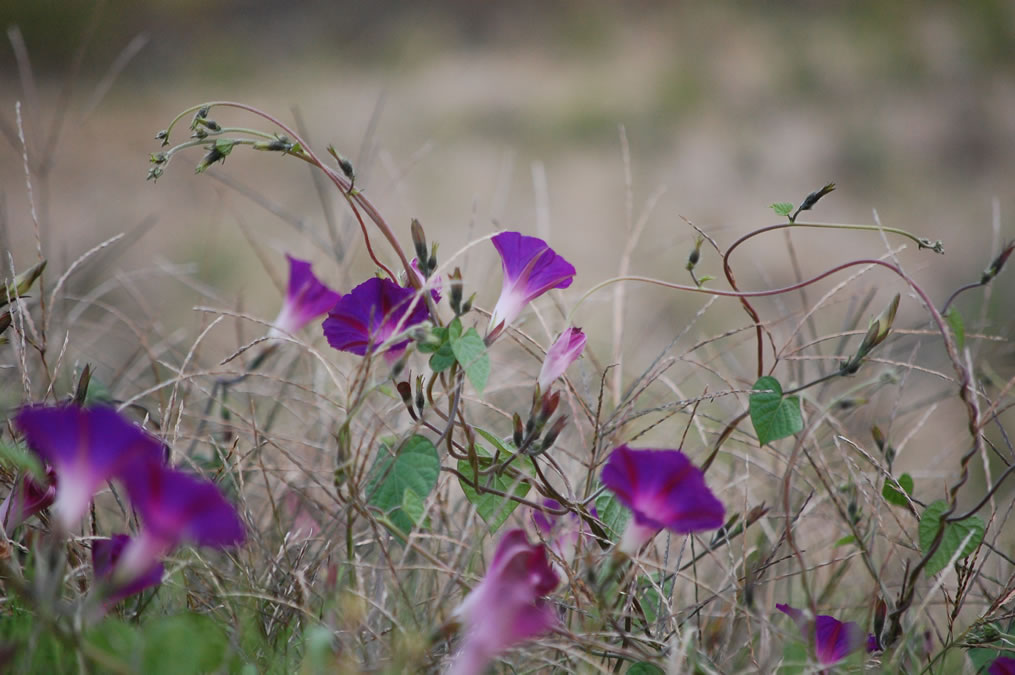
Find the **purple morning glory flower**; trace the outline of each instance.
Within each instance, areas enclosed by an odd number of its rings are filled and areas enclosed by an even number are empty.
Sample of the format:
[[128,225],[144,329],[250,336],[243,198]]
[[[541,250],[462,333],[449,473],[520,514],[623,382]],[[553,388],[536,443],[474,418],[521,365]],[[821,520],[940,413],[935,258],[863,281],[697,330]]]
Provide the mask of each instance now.
[[541,392],[547,392],[554,381],[563,375],[566,370],[583,352],[586,342],[586,336],[580,328],[569,326],[557,339],[550,348],[542,365],[538,378],[538,384]]
[[338,293],[332,290],[318,280],[313,273],[309,262],[295,258],[287,254],[289,265],[289,277],[287,291],[281,310],[272,327],[272,333],[276,335],[296,333],[314,319],[332,309],[342,296]]
[[[131,539],[127,534],[114,534],[110,539],[97,539],[92,542],[92,557],[93,571],[96,581],[110,581],[113,573]],[[161,583],[164,572],[164,567],[160,562],[156,562],[145,571],[119,586],[108,589],[105,598],[105,605],[110,606],[125,598]]]
[[703,473],[679,450],[660,450],[634,449],[622,444],[612,452],[602,473],[602,481],[633,514],[633,521],[629,523],[621,541],[619,551],[634,555],[663,528],[681,534],[717,529],[723,525],[725,513],[723,505],[711,492],[705,482]]
[[988,670],[988,675],[1015,675],[1015,659],[1008,657],[998,657],[990,666]]
[[860,648],[865,644],[864,632],[856,622],[842,622],[828,615],[817,615],[813,623],[807,620],[803,611],[784,604],[777,604],[776,608],[793,619],[806,637],[813,628],[816,655],[818,662],[824,665],[834,664]]
[[57,479],[57,487],[53,510],[59,524],[66,530],[72,530],[85,513],[94,494],[109,479],[119,477],[135,463],[162,462],[163,444],[109,407],[82,408],[66,404],[66,406],[26,406],[18,414],[14,422],[24,435],[29,448],[53,468]]
[[466,597],[454,613],[465,629],[462,646],[449,671],[449,675],[481,675],[489,662],[499,653],[517,643],[537,637],[549,631],[557,622],[556,614],[543,597],[552,591],[559,584],[559,578],[550,566],[545,549],[541,544],[531,545],[522,529],[513,529],[502,536],[490,566],[484,578]]
[[22,476],[19,482],[15,484],[7,497],[0,506],[0,519],[6,532],[10,533],[27,519],[53,504],[56,496],[56,475],[52,467],[47,467],[46,475],[47,483],[45,487],[41,486],[28,475]]
[[506,328],[529,302],[551,289],[569,287],[576,272],[574,267],[551,249],[543,240],[513,232],[503,232],[491,238],[501,257],[503,274],[502,292],[492,313],[489,328],[491,332],[503,323]]
[[245,527],[235,509],[224,497],[214,483],[162,465],[156,462],[137,463],[123,478],[131,503],[139,514],[144,528],[129,542],[114,573],[114,582],[120,583],[144,574],[158,560],[182,541],[188,541],[200,546],[223,548],[242,544],[245,539]]
[[[324,334],[331,346],[336,349],[362,355],[379,347],[393,335],[426,320],[429,316],[427,308],[421,297],[412,305],[417,296],[415,289],[401,287],[389,280],[374,277],[361,284],[339,300],[323,323]],[[388,347],[385,356],[391,361],[397,360],[410,340],[406,339]]]

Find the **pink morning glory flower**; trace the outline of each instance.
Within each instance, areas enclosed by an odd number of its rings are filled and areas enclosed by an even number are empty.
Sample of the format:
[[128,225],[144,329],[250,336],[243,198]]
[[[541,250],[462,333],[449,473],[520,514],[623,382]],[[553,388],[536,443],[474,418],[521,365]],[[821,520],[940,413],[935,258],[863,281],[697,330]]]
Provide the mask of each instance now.
[[503,274],[502,291],[491,315],[489,330],[493,331],[503,323],[505,327],[515,319],[529,302],[551,289],[566,288],[571,284],[576,271],[574,267],[550,248],[543,240],[513,232],[502,232],[491,239],[501,257]]
[[[324,334],[331,346],[336,349],[362,355],[375,350],[393,335],[426,320],[429,316],[427,306],[412,288],[404,288],[387,279],[374,277],[361,284],[339,300],[323,323]],[[390,361],[397,360],[410,340],[404,339],[388,347],[385,356]]]
[[0,521],[8,534],[32,516],[53,504],[56,496],[56,475],[52,467],[47,467],[46,475],[47,483],[45,487],[41,486],[28,475],[22,476],[19,482],[15,484],[7,497],[0,506]]
[[224,497],[214,483],[165,466],[158,462],[138,462],[123,478],[131,503],[139,514],[143,528],[125,547],[113,575],[113,582],[118,585],[135,579],[147,573],[156,562],[181,542],[186,541],[202,546],[221,548],[240,545],[245,539],[245,527],[235,509]]
[[[97,539],[92,542],[92,556],[93,572],[96,580],[102,582],[110,581],[113,573],[131,539],[127,534],[114,534],[110,539]],[[155,562],[145,571],[118,587],[113,587],[107,590],[104,601],[107,606],[114,604],[125,598],[161,583],[164,572],[164,566],[159,562]]]
[[286,295],[281,310],[272,327],[271,336],[296,333],[313,320],[333,308],[342,295],[332,290],[318,280],[313,273],[309,262],[295,258],[287,254],[289,265],[289,277]]
[[828,615],[817,615],[814,622],[808,621],[803,611],[784,604],[777,604],[776,608],[793,619],[806,637],[813,630],[816,655],[818,662],[823,665],[835,664],[865,644],[865,633],[856,622],[842,622]]
[[663,528],[681,534],[717,529],[723,525],[725,512],[723,505],[711,492],[705,482],[703,473],[679,450],[660,450],[634,449],[622,444],[612,452],[602,473],[602,481],[633,514],[633,520],[629,523],[621,541],[619,550],[630,555],[635,554]]
[[550,348],[542,365],[538,378],[538,384],[541,392],[548,392],[551,385],[554,381],[563,375],[566,370],[583,352],[586,342],[586,336],[580,328],[569,326],[557,339]]
[[83,408],[71,405],[59,406],[33,406],[22,408],[14,421],[24,435],[29,448],[54,469],[57,485],[53,509],[58,523],[67,531],[73,529],[87,510],[93,496],[107,480],[120,476],[136,462],[162,462],[163,444],[109,407]]
[[465,629],[462,645],[449,671],[449,675],[481,675],[489,662],[499,653],[520,642],[537,637],[549,631],[557,622],[556,614],[543,597],[552,591],[559,584],[559,578],[550,566],[545,549],[541,544],[531,545],[522,529],[515,529],[504,533],[484,578],[466,597],[454,613]]

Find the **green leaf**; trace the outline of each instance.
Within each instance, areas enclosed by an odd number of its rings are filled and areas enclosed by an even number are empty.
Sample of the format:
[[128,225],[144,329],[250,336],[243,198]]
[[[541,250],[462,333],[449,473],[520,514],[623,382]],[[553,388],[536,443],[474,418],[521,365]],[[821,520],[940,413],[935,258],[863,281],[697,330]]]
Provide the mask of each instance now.
[[749,398],[749,408],[751,420],[761,445],[793,435],[803,429],[803,422],[800,410],[800,401],[798,396],[783,396],[781,384],[773,377],[765,376],[758,379]]
[[114,618],[108,617],[88,630],[86,637],[87,642],[107,653],[112,654],[124,661],[130,663],[141,649],[142,637],[137,627]]
[[[946,525],[941,545],[928,561],[924,570],[926,574],[932,575],[944,569],[963,543],[966,542],[957,559],[965,558],[977,548],[983,539],[985,528],[983,521],[978,516],[972,516],[966,519]],[[926,554],[933,541],[943,513],[947,510],[948,506],[943,499],[929,505],[924,511],[921,517],[918,530],[921,551]]]
[[[655,624],[659,618],[660,612],[669,612],[669,603],[668,598],[672,596],[675,578],[673,575],[668,575],[669,579],[663,581],[665,574],[661,573],[655,573],[650,576],[642,576],[638,578],[639,599],[642,610],[649,625]],[[661,587],[662,595],[658,592]]]
[[424,502],[414,490],[410,489],[406,489],[403,495],[401,507],[402,511],[411,521],[416,526],[420,526],[424,520],[423,516],[425,511]]
[[612,541],[617,541],[623,533],[631,516],[631,512],[617,500],[613,494],[608,492],[600,495],[595,502],[595,508]]
[[208,616],[190,613],[173,616],[162,617],[143,625],[144,646],[140,671],[150,675],[172,675],[178,673],[195,673],[216,671],[222,662],[228,643],[228,639],[221,625]]
[[440,460],[436,448],[428,439],[420,435],[414,435],[401,445],[396,456],[392,454],[388,444],[383,443],[368,474],[366,493],[368,503],[379,508],[388,514],[394,524],[406,533],[410,532],[414,524],[413,519],[403,511],[406,490],[412,490],[422,502],[428,497],[436,485],[440,470]]
[[910,504],[906,495],[912,495],[914,487],[914,479],[907,473],[902,473],[897,480],[889,478],[885,481],[882,492],[883,498],[889,503],[896,506],[906,507]]
[[[475,506],[480,517],[486,522],[491,534],[497,531],[519,505],[518,501],[487,492],[480,494],[470,486],[474,476],[472,467],[467,459],[458,460],[457,469],[467,480],[458,479],[467,500]],[[501,475],[492,474],[479,475],[479,484],[499,491],[503,493],[523,497],[529,492],[530,485],[510,475],[510,468]],[[490,452],[476,443],[478,466],[481,471],[492,466],[494,459]],[[522,455],[512,462],[511,467],[532,475],[534,471],[530,458]],[[499,455],[498,462],[506,460],[513,452]]]
[[37,483],[44,486],[47,482],[46,475],[42,463],[34,453],[30,452],[25,444],[21,442],[11,444],[5,441],[0,440],[0,466],[13,470],[19,470],[30,474]]
[[628,675],[665,675],[665,671],[660,667],[648,662],[636,662],[626,671]]
[[464,369],[470,381],[477,392],[482,393],[490,373],[491,367],[485,344],[474,327],[470,327],[468,331],[460,337],[452,340],[451,347],[458,362]]
[[448,343],[443,343],[435,353],[431,357],[429,363],[431,368],[434,373],[439,373],[449,368],[455,363],[456,359],[452,346]]
[[855,543],[856,539],[854,535],[848,535],[835,542],[834,546],[837,547],[843,546]]
[[784,642],[782,661],[776,671],[777,675],[799,675],[806,672],[811,659],[809,646],[802,642],[795,640]]
[[463,328],[459,318],[455,317],[447,327],[446,339],[451,342],[458,340],[462,335]]
[[953,307],[948,310],[944,317],[949,325],[954,335],[957,346],[960,350],[964,350],[965,336],[965,332],[963,320],[959,312]]
[[788,216],[794,211],[794,204],[787,202],[777,202],[770,205],[770,207],[777,215],[784,216]]

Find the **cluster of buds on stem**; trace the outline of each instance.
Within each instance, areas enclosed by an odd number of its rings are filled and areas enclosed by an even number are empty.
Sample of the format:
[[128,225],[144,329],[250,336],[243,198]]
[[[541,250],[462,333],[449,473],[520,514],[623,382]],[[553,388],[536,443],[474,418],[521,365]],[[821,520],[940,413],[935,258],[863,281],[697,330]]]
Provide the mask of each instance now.
[[418,220],[414,218],[411,223],[411,235],[418,263],[419,270],[424,279],[428,279],[436,269],[438,264],[437,257],[437,245],[435,242],[428,251],[426,236],[422,226]]
[[863,361],[872,350],[883,342],[888,336],[898,308],[900,297],[897,293],[887,308],[872,322],[855,355],[840,366],[840,373],[844,375],[852,375],[858,371]]
[[545,452],[551,448],[566,425],[568,420],[567,416],[563,415],[557,418],[543,436],[543,432],[550,419],[556,411],[560,400],[560,391],[543,395],[538,387],[534,391],[532,403],[527,421],[523,424],[521,417],[517,412],[513,416],[513,441],[519,452],[534,456]]

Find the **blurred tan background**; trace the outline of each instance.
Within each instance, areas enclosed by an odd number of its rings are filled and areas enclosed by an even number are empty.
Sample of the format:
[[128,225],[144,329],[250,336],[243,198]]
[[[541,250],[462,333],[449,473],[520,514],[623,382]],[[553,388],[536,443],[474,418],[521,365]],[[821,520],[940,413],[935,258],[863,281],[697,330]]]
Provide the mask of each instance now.
[[[372,270],[339,199],[319,200],[307,168],[295,160],[238,150],[204,176],[192,175],[200,149],[179,155],[156,185],[145,181],[148,154],[159,149],[154,136],[179,110],[209,99],[248,101],[291,122],[297,106],[309,137],[320,152],[330,142],[355,161],[362,186],[408,242],[408,220],[418,217],[446,256],[474,237],[503,227],[545,237],[580,270],[571,296],[616,273],[628,223],[659,195],[632,258],[631,272],[688,282],[683,266],[694,236],[683,215],[726,245],[748,229],[777,222],[769,203],[798,200],[829,180],[840,186],[813,213],[817,221],[870,223],[875,209],[882,223],[945,241],[945,258],[910,246],[900,259],[941,301],[952,287],[979,277],[998,239],[1015,235],[1010,216],[1015,210],[1015,7],[1010,3],[776,3],[448,2],[428,7],[402,2],[200,2],[187,0],[83,2],[8,0],[0,8],[0,24],[19,27],[0,48],[0,242],[21,268],[33,261],[35,245],[15,121],[15,101],[21,99],[44,251],[59,272],[84,251],[118,232],[134,233],[73,279],[83,295],[110,278],[141,292],[129,298],[165,335],[201,324],[195,304],[237,308],[270,320],[277,311],[286,251],[314,259],[323,278],[343,292]],[[630,287],[627,314],[640,339],[630,358],[670,340],[704,298]],[[794,231],[803,275],[855,256],[881,256],[886,248],[878,235]],[[758,240],[734,259],[742,289],[787,284],[794,278],[781,233]],[[500,283],[491,246],[470,252],[481,305],[492,306]],[[608,337],[612,292],[595,297],[576,320]],[[768,319],[799,309],[799,297],[763,303]],[[625,126],[633,181],[629,204],[619,124]],[[212,116],[224,123],[268,127],[249,117],[220,110]],[[331,215],[347,253],[339,265],[327,222]],[[1010,293],[989,310],[1010,328]],[[722,276],[716,257],[706,252],[697,272]],[[16,52],[22,39],[34,77],[26,81]],[[747,320],[730,301],[731,322],[706,328],[718,332]],[[982,295],[967,295],[973,313]]]

